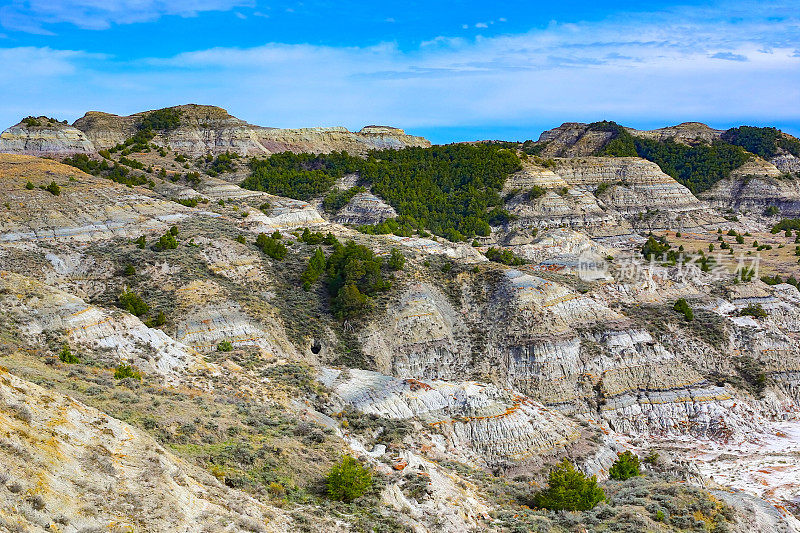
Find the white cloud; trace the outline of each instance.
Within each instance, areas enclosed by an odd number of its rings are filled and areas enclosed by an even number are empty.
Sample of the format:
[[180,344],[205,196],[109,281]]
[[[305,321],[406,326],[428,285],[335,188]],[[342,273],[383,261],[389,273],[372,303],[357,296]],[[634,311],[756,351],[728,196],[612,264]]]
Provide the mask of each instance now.
[[795,20],[703,21],[697,12],[676,11],[648,19],[631,17],[597,23],[557,24],[523,34],[469,39],[440,36],[410,51],[389,43],[365,47],[338,47],[274,43],[252,48],[217,48],[127,63],[77,52],[30,48],[0,49],[0,63],[11,66],[0,85],[0,124],[13,124],[24,114],[45,113],[72,120],[90,108],[125,113],[188,102],[220,105],[246,121],[272,126],[344,125],[353,129],[368,123],[386,123],[408,128],[525,123],[551,121],[612,119],[624,122],[639,120],[674,122],[697,120],[726,123],[730,121],[800,121],[800,53],[797,48],[799,29]]
[[480,22],[475,24],[475,28],[488,28],[488,26],[486,23]]
[[255,0],[11,0],[8,4],[0,8],[0,25],[11,29],[33,33],[51,34],[46,25],[57,23],[68,23],[84,29],[107,29],[113,24],[125,24],[157,20],[163,15],[195,16],[200,12],[229,10],[235,7],[253,5]]

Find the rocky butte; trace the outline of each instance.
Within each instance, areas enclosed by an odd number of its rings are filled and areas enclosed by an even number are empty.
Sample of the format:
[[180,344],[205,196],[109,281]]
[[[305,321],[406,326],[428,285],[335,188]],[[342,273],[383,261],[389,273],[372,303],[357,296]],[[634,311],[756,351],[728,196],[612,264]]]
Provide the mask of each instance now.
[[[215,106],[186,105],[123,116],[91,111],[71,125],[46,117],[27,117],[0,135],[0,470],[0,531],[497,531],[674,531],[785,532],[800,531],[800,267],[800,141],[770,127],[717,130],[695,122],[643,132],[610,122],[563,125],[526,142],[498,141],[438,146],[392,127],[276,129],[251,125]],[[558,484],[558,469],[599,493],[586,506],[546,497]]]

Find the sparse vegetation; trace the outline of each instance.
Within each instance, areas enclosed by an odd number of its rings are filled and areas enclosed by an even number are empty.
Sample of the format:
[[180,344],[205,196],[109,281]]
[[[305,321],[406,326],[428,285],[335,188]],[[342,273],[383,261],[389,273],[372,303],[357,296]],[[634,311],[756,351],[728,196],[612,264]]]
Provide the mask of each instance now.
[[143,380],[142,379],[142,374],[139,370],[132,366],[127,364],[122,363],[116,367],[114,374],[114,378],[118,380],[127,379],[131,379],[139,381]]
[[621,454],[619,454],[617,459],[609,470],[609,478],[616,480],[623,481],[640,475],[640,460],[635,454],[629,451],[626,451]]
[[141,317],[149,312],[149,307],[140,296],[133,292],[125,289],[118,297],[118,303],[119,307],[136,316]]
[[279,261],[283,259],[288,252],[287,248],[280,240],[280,233],[276,231],[272,236],[267,236],[266,234],[262,233],[258,235],[255,244],[267,255],[271,258]]
[[597,483],[596,476],[589,477],[574,468],[572,463],[565,459],[550,471],[547,488],[536,493],[533,498],[534,504],[538,507],[551,510],[585,511],[594,508],[597,504],[605,499],[605,494],[603,490]]
[[326,478],[326,485],[328,494],[331,499],[346,502],[350,502],[365,494],[372,484],[372,475],[368,469],[363,466],[355,459],[349,456],[344,456],[342,460],[331,469]]

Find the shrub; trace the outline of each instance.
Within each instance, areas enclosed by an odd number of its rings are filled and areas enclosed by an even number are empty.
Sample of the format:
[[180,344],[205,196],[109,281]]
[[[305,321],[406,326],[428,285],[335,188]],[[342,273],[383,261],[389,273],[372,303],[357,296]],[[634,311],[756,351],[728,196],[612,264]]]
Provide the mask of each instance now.
[[766,208],[765,213],[766,216],[776,216],[780,214],[780,210],[777,206],[771,205],[770,206]]
[[766,312],[760,304],[751,304],[741,310],[739,314],[742,316],[751,316],[755,318],[764,318],[768,316]]
[[311,245],[316,245],[324,242],[325,236],[320,232],[313,232],[309,230],[310,229],[305,227],[301,235],[298,239],[301,242]]
[[692,309],[684,298],[680,298],[674,303],[673,309],[678,312],[683,314],[686,321],[692,321],[694,317]]
[[196,207],[200,203],[206,201],[203,197],[194,197],[192,198],[183,198],[185,199],[174,198],[171,200],[182,205],[192,208]]
[[61,189],[55,181],[51,181],[50,185],[44,186],[40,186],[40,188],[49,192],[53,195],[56,196],[60,195],[61,191]]
[[146,239],[145,235],[140,235],[134,242],[140,249],[144,249],[146,245]]
[[149,311],[149,307],[142,299],[142,298],[135,293],[126,289],[118,297],[118,303],[121,308],[138,317],[139,317],[145,314]]
[[326,262],[324,254],[320,248],[318,248],[309,260],[309,263],[306,269],[303,273],[301,277],[303,288],[307,292],[325,271]]
[[136,270],[133,264],[127,263],[123,270],[123,275],[128,277],[133,276],[136,274]]
[[28,190],[32,190],[36,187],[34,185],[31,181],[27,181],[25,188]]
[[670,248],[670,246],[665,237],[657,239],[651,235],[642,247],[642,254],[647,260],[653,259],[668,252]]
[[545,195],[547,191],[546,189],[538,185],[534,185],[528,193],[528,199],[537,199]]
[[130,378],[141,381],[142,377],[141,372],[134,367],[121,362],[121,364],[115,369],[114,376],[115,379],[125,379]]
[[166,319],[165,315],[163,311],[159,311],[155,317],[144,322],[148,327],[153,328],[160,327],[166,323]]
[[403,269],[405,262],[405,258],[403,254],[398,250],[396,248],[392,248],[390,254],[389,261],[388,259],[387,265],[389,269],[395,271]]
[[533,501],[537,507],[553,510],[585,511],[591,509],[606,498],[602,488],[597,485],[596,475],[589,477],[577,470],[568,460],[564,459],[554,468],[549,472],[548,487],[534,494]]
[[141,131],[155,130],[158,131],[169,131],[177,128],[180,124],[180,118],[183,111],[176,109],[166,108],[149,112],[143,117],[137,125],[137,128]]
[[511,266],[525,265],[526,261],[509,250],[500,249],[495,247],[491,247],[486,251],[485,255],[489,260]]
[[351,502],[365,493],[370,487],[372,483],[372,475],[368,469],[363,466],[355,459],[349,456],[344,456],[340,462],[333,466],[326,478],[327,491],[330,498],[338,501]]
[[384,279],[381,270],[382,260],[374,255],[371,249],[350,241],[346,245],[334,244],[334,252],[329,256],[326,266],[328,281],[328,288],[331,295],[331,308],[337,318],[344,319],[356,318],[364,315],[371,307],[370,297],[376,292],[385,290],[390,287],[390,282]]
[[226,340],[219,343],[216,349],[220,352],[229,352],[233,350],[233,346],[232,345],[229,341]]
[[178,246],[178,242],[176,238],[174,233],[170,230],[159,238],[159,240],[155,246],[156,251],[161,251],[171,249],[176,249]]
[[337,212],[347,204],[359,193],[366,192],[366,188],[361,186],[357,186],[343,191],[335,190],[328,193],[323,199],[322,206],[325,211],[332,214]]
[[65,344],[62,348],[61,352],[59,354],[59,359],[64,363],[71,364],[75,364],[81,362],[78,356],[72,353],[68,345]]
[[623,481],[640,475],[640,460],[636,455],[629,451],[625,451],[624,453],[618,455],[617,459],[609,470],[609,475],[611,479],[619,480]]
[[261,249],[263,253],[276,260],[282,260],[288,252],[288,250],[286,246],[273,236],[268,236],[261,232],[257,237],[256,241],[256,245]]

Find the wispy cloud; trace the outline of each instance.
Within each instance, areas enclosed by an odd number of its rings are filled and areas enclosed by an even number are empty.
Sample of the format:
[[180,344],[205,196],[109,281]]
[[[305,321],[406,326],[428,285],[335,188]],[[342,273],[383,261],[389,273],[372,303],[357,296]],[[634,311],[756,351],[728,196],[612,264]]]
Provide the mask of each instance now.
[[0,25],[9,29],[32,33],[52,34],[47,26],[58,23],[68,23],[84,29],[106,29],[115,24],[126,24],[156,20],[165,15],[194,16],[201,12],[212,11],[223,11],[242,6],[252,6],[255,0],[11,0],[8,4],[0,8]]
[[728,52],[719,52],[709,56],[714,59],[719,59],[731,61],[735,61],[744,62],[749,60],[745,55]]

